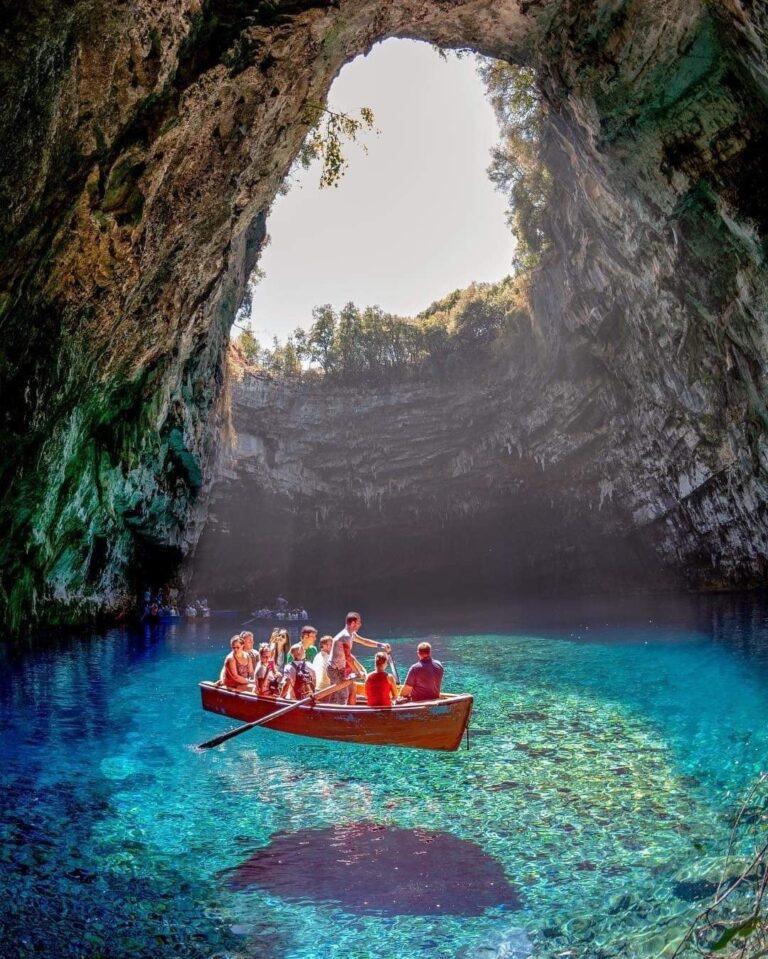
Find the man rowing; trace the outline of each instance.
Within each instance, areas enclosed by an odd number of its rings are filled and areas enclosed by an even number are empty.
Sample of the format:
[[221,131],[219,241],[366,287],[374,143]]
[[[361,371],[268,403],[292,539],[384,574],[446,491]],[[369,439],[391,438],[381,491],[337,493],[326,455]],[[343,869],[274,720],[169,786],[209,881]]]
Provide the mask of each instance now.
[[[371,648],[382,650],[389,654],[391,650],[391,645],[361,637],[358,632],[362,624],[360,612],[350,611],[346,617],[346,625],[333,639],[329,664],[327,668],[328,677],[332,686],[354,676],[364,679],[366,674],[364,669],[354,656],[353,647],[355,643]],[[356,701],[356,691],[353,683],[348,689],[332,694],[327,701],[333,703],[354,705]]]

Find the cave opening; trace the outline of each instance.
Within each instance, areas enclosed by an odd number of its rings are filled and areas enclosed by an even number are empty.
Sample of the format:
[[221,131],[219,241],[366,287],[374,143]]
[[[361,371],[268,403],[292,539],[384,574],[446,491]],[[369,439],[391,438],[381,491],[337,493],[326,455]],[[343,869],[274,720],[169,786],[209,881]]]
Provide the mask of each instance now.
[[[663,390],[675,414],[662,425],[655,399],[633,407],[642,391],[643,364],[616,362],[622,349],[662,367],[682,383],[674,362],[692,335],[685,308],[671,307],[664,337],[676,351],[660,354],[628,316],[645,299],[643,254],[620,225],[629,201],[642,209],[649,236],[667,229],[651,213],[656,203],[632,156],[655,123],[663,129],[665,157],[678,148],[687,177],[672,186],[687,199],[679,209],[681,248],[663,288],[679,290],[680,269],[711,303],[731,288],[730,273],[744,248],[714,277],[708,263],[717,240],[712,196],[698,197],[703,160],[693,106],[725,77],[716,57],[703,73],[695,59],[677,66],[676,109],[662,118],[648,95],[645,129],[630,110],[603,122],[604,147],[628,158],[624,176],[612,177],[594,146],[595,131],[584,117],[568,117],[553,105],[564,85],[538,57],[513,46],[489,51],[485,40],[462,45],[503,55],[483,75],[503,133],[489,172],[506,191],[517,246],[510,278],[486,289],[457,291],[414,315],[433,339],[410,353],[404,370],[375,339],[384,317],[338,300],[275,350],[260,374],[237,369],[231,381],[234,443],[224,459],[195,561],[195,581],[229,605],[255,593],[263,600],[280,593],[330,605],[362,596],[410,602],[418,596],[490,596],[717,587],[726,579],[753,583],[763,569],[754,552],[734,569],[724,551],[712,553],[711,530],[742,523],[733,507],[724,514],[687,502],[689,495],[735,467],[730,439],[714,457],[689,391],[701,389],[695,351],[682,374],[688,386]],[[713,22],[704,17],[684,41],[700,52],[712,43]],[[328,333],[334,326],[354,333],[330,361]],[[673,466],[670,451],[689,430],[696,435],[688,454]],[[704,405],[722,410],[723,396],[715,385]],[[717,347],[707,362],[712,371],[728,364]],[[614,288],[608,296],[601,266],[608,263]],[[660,484],[652,462],[667,462]],[[258,286],[252,303],[260,317]],[[373,360],[360,344],[368,337]]]
[[269,348],[275,335],[283,342],[298,328],[311,325],[313,308],[327,303],[337,312],[350,300],[361,308],[376,305],[388,314],[415,317],[437,299],[476,283],[500,281],[512,271],[515,237],[507,222],[507,198],[492,182],[488,169],[502,133],[481,73],[491,62],[463,52],[445,51],[420,41],[390,38],[344,66],[330,88],[323,118],[344,117],[359,123],[361,107],[372,112],[372,121],[340,145],[344,165],[332,186],[325,183],[326,164],[302,150],[305,165],[296,160],[269,214],[267,224],[269,235],[250,285],[250,312],[236,320],[234,333],[249,319],[258,342]]
[[[525,270],[519,259],[508,184],[497,182],[510,137],[503,74],[505,69],[534,105],[533,75],[466,51],[449,51],[415,40],[390,38],[346,64],[330,88],[324,115],[352,117],[362,103],[374,118],[359,138],[356,129],[344,144],[341,174],[327,189],[327,163],[296,160],[268,217],[269,234],[233,328],[229,361],[232,415],[205,530],[195,556],[193,589],[220,604],[263,603],[276,595],[301,596],[305,602],[344,602],[348,582],[339,582],[337,590],[320,571],[341,565],[347,548],[361,548],[372,561],[359,563],[362,577],[353,587],[393,600],[403,589],[402,579],[392,573],[392,557],[410,554],[414,586],[434,589],[435,557],[446,589],[475,589],[508,561],[494,554],[498,543],[470,481],[445,506],[433,490],[424,493],[428,528],[419,532],[421,491],[463,472],[474,454],[460,431],[440,460],[382,471],[380,460],[401,460],[426,431],[440,429],[442,393],[457,387],[466,408],[480,401],[471,379],[487,391],[509,352],[528,333],[524,307]],[[264,389],[302,397],[313,406],[307,439],[291,444],[308,410],[289,404],[277,419],[247,402]],[[403,391],[408,394],[409,419],[392,429],[389,421]],[[352,449],[354,480],[340,486],[333,460],[341,466]],[[474,551],[478,576],[468,574],[463,554]],[[340,422],[325,402],[334,395],[340,404]],[[423,565],[418,559],[421,549],[432,557]],[[358,400],[365,389],[371,410]],[[410,483],[417,495],[401,495]],[[326,493],[338,486],[337,501]],[[223,474],[238,476],[230,486]],[[519,549],[513,533],[510,548]]]
[[[204,561],[216,529],[238,529],[241,514],[221,511],[221,494],[238,486],[238,465],[221,443],[228,405],[250,475],[238,493],[264,519],[263,534],[233,551],[256,557],[253,573],[297,583],[311,555],[319,593],[337,589],[334,570],[343,570],[352,587],[401,594],[493,584],[504,589],[738,587],[763,583],[768,542],[765,470],[765,196],[756,186],[767,128],[762,14],[690,0],[659,6],[478,1],[302,3],[203,3],[194,15],[125,6],[108,18],[78,19],[55,7],[42,30],[25,31],[35,14],[22,13],[11,24],[19,49],[8,65],[6,121],[15,118],[0,172],[5,212],[0,314],[6,334],[1,372],[4,407],[1,616],[14,631],[46,616],[62,620],[126,610],[144,559],[141,543],[157,543],[158,556],[193,554],[209,503],[211,517],[197,557]],[[325,103],[333,79],[345,64],[388,37],[472,50],[533,72],[546,113],[540,186],[552,189],[548,204],[527,206],[534,261],[522,302],[468,309],[480,331],[476,363],[450,356],[386,386],[375,378],[326,390],[264,375],[224,388],[239,372],[225,367],[230,327],[264,243],[269,208],[312,125],[307,106]],[[502,311],[518,318],[489,353],[484,333]],[[289,569],[273,546],[287,535],[297,546]]]

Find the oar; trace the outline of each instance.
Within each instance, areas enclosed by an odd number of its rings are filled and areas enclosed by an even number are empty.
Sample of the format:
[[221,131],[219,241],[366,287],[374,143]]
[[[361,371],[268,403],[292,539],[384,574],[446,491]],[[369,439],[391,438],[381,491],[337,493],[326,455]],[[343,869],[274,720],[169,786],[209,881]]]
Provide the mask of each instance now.
[[197,749],[208,749],[217,746],[230,739],[259,726],[265,725],[271,721],[286,714],[300,706],[309,704],[317,700],[325,698],[331,694],[346,688],[351,684],[352,680],[347,681],[334,685],[280,709],[258,720],[246,724],[225,733],[199,745]]
[[391,651],[388,656],[389,663],[394,677],[397,685],[399,688],[400,684],[398,673]]

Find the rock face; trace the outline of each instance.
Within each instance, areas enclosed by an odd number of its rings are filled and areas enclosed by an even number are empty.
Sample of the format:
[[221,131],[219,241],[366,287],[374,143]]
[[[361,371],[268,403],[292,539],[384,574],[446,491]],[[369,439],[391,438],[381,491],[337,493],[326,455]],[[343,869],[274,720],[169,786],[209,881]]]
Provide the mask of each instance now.
[[[375,0],[250,0],[142,0],[117,6],[102,0],[40,0],[8,13],[3,35],[0,182],[3,252],[0,273],[2,435],[1,602],[4,617],[15,629],[39,617],[66,619],[125,606],[135,581],[171,568],[192,550],[201,526],[220,427],[227,331],[263,239],[268,208],[306,132],[307,103],[323,99],[342,63],[389,35],[415,37],[536,65],[551,109],[550,155],[558,186],[550,228],[556,244],[533,287],[535,364],[464,388],[465,401],[426,478],[430,515],[449,517],[476,480],[472,529],[498,529],[547,502],[564,523],[579,504],[590,504],[589,528],[601,543],[635,543],[631,555],[660,557],[664,566],[705,586],[761,582],[766,553],[766,241],[768,202],[763,169],[768,138],[768,15],[760,2],[689,0]],[[380,487],[373,478],[348,507],[321,487],[333,474],[301,479],[279,504],[269,484],[278,479],[258,467],[258,494],[266,504],[303,516],[312,498],[375,529],[391,511],[405,517],[410,493],[364,500]],[[345,397],[326,413],[313,397],[291,397],[258,399],[253,415],[269,434],[272,413],[288,419],[294,440],[314,415],[334,435]],[[366,396],[362,412],[378,425],[389,401],[406,421],[409,406],[423,398],[425,434],[442,388],[439,384],[389,397]],[[492,455],[460,457],[463,424],[499,445]],[[547,557],[547,576],[571,575],[566,533]],[[490,390],[494,425],[472,428],[472,403],[482,401]],[[534,393],[509,393],[519,377],[528,377]],[[482,469],[502,464],[500,485]],[[570,491],[570,476],[583,478],[585,490]]]
[[635,536],[627,509],[614,498],[606,470],[614,457],[610,397],[600,380],[587,372],[579,381],[547,383],[534,340],[521,344],[513,365],[503,354],[492,365],[469,361],[460,374],[425,376],[377,387],[279,381],[254,374],[233,385],[234,445],[222,456],[206,526],[195,558],[195,586],[221,605],[244,607],[248,599],[269,598],[283,590],[307,603],[351,605],[376,597],[387,600],[455,596],[460,589],[475,597],[489,590],[516,592],[583,589],[615,584],[660,584],[640,571],[648,567],[649,551]]

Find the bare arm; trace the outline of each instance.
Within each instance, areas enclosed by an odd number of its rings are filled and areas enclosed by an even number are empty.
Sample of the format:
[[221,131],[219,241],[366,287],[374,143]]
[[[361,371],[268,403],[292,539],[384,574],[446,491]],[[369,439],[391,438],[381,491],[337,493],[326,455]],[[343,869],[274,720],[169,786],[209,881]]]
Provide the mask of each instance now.
[[370,648],[383,649],[388,652],[391,651],[391,646],[388,644],[365,638],[355,634],[353,641]]
[[352,656],[351,658],[354,666],[358,673],[363,677],[367,677],[367,672],[365,668],[356,657]]
[[231,687],[246,687],[250,686],[250,680],[239,675],[237,671],[235,660],[230,653],[225,660],[224,673],[224,685]]

